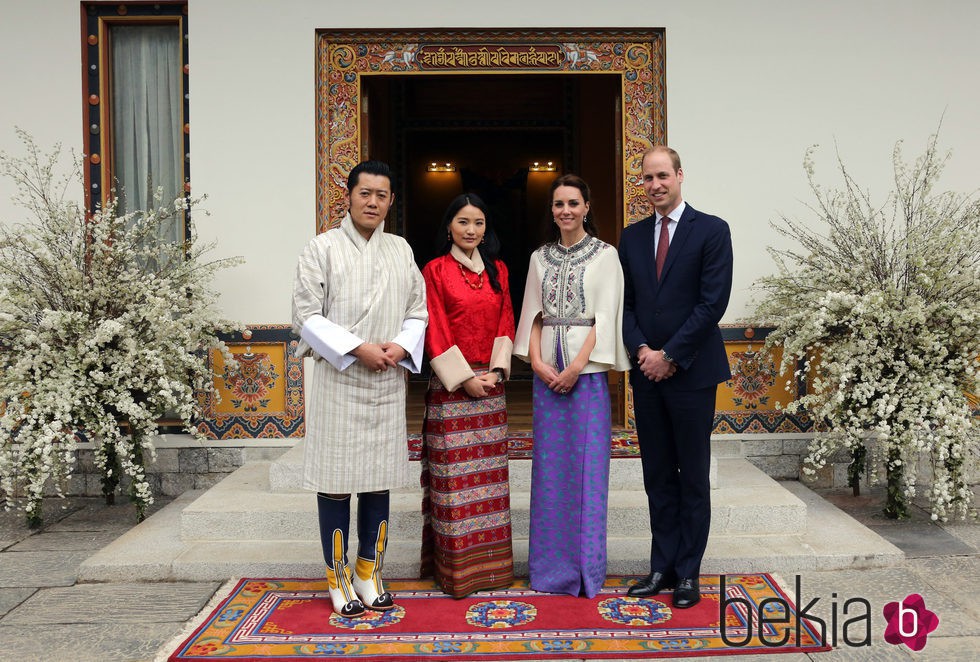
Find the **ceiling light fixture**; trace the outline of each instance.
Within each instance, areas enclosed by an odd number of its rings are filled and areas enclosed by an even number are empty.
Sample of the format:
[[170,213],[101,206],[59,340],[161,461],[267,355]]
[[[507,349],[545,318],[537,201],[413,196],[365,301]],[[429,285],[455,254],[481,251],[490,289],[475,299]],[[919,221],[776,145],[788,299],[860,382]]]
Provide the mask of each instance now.
[[553,161],[541,162],[536,161],[531,164],[529,168],[529,172],[556,172],[556,167]]

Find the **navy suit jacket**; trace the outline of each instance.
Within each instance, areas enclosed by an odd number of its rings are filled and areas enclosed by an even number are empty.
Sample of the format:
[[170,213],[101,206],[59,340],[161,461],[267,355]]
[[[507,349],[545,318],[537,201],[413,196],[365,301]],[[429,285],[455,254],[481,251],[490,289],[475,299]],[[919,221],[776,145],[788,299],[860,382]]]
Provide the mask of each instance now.
[[[623,334],[626,347],[634,361],[640,346],[645,343],[653,350],[663,349],[679,366],[674,375],[658,384],[665,388],[684,390],[707,388],[731,378],[728,360],[718,325],[728,305],[732,286],[733,258],[730,228],[721,218],[699,212],[688,204],[675,230],[660,279],[656,275],[655,252],[655,214],[623,229],[619,246],[619,252],[624,274],[624,311]],[[637,370],[632,370],[635,381],[649,381]]]

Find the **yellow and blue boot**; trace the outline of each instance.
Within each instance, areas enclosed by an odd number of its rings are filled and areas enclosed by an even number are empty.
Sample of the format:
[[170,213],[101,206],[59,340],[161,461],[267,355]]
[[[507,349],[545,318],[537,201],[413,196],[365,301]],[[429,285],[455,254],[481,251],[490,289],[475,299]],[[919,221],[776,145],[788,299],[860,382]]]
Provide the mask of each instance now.
[[350,517],[350,495],[342,499],[333,498],[318,492],[317,499],[321,541],[326,567],[326,575],[328,582],[328,590],[335,612],[344,617],[357,617],[365,612],[364,606],[357,596],[351,582],[352,575],[347,562],[347,543],[349,535]]
[[376,611],[387,611],[394,608],[393,596],[384,589],[381,574],[387,538],[390,493],[385,492],[358,493],[358,551],[352,583],[354,589],[364,607]]

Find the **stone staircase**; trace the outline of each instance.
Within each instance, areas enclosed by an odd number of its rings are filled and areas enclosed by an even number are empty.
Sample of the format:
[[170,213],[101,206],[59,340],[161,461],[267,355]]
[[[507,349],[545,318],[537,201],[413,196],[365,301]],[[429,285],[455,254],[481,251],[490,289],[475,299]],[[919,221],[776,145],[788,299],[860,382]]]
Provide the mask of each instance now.
[[[320,577],[324,573],[313,493],[299,490],[303,453],[302,441],[275,460],[247,463],[209,490],[188,492],[86,560],[79,570],[79,581],[222,580],[234,577]],[[740,456],[738,440],[712,441],[712,526],[702,571],[706,573],[762,572],[791,573],[804,570],[884,566],[900,560],[903,552],[796,482],[777,482]],[[648,571],[649,526],[639,458],[612,458],[611,465],[608,525],[608,574],[613,575],[642,575]],[[389,543],[384,572],[389,577],[417,577],[422,520],[420,487],[392,492]],[[531,460],[517,459],[510,461],[511,503],[516,575],[527,575],[527,562]],[[414,485],[418,485],[419,462],[413,462]],[[351,540],[352,556],[357,540]]]

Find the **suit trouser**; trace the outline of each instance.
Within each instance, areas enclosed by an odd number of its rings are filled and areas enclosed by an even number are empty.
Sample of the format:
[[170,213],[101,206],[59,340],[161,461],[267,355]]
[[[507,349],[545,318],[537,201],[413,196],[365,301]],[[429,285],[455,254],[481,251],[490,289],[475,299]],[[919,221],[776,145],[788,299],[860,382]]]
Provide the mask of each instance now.
[[669,574],[673,571],[680,578],[696,578],[700,573],[700,565],[707,543],[710,526],[710,437],[713,424],[717,386],[694,390],[675,390],[665,383],[651,382],[635,370],[631,377],[637,433],[641,456],[645,489],[648,499],[652,535],[651,554],[651,571]]

